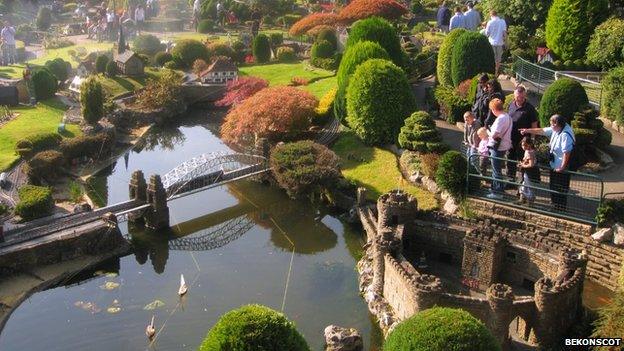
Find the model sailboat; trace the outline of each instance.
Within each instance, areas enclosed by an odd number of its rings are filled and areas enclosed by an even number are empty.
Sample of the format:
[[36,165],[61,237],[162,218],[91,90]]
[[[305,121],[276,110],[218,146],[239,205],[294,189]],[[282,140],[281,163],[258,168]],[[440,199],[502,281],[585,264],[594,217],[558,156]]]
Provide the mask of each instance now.
[[181,274],[179,291],[178,292],[179,295],[182,296],[186,293],[188,289],[186,284],[185,281],[183,274]]
[[146,336],[151,340],[154,337],[155,333],[154,320],[154,316],[152,316],[150,324],[147,325],[145,332]]

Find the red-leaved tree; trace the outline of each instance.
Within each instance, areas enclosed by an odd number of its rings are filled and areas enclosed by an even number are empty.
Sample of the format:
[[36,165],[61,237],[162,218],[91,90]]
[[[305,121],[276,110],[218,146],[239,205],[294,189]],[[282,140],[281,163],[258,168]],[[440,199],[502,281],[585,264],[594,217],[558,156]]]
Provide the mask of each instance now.
[[331,13],[313,13],[311,14],[300,19],[300,20],[293,24],[289,31],[289,34],[295,36],[306,34],[309,30],[317,26],[322,25],[334,26],[337,22],[338,15]]
[[226,92],[224,96],[214,104],[219,107],[225,107],[239,104],[251,96],[268,86],[268,81],[257,77],[249,76],[243,76],[234,81],[228,82],[226,86]]
[[294,87],[278,86],[264,89],[253,95],[231,110],[225,118],[221,128],[221,134],[225,141],[239,144],[252,143],[255,137],[266,137],[272,140],[283,140],[307,130],[314,115],[318,100],[310,93]]
[[389,20],[395,20],[408,12],[408,9],[398,2],[394,0],[353,0],[350,4],[343,8],[338,15],[338,21],[343,24],[350,24],[358,20],[374,16],[382,17]]

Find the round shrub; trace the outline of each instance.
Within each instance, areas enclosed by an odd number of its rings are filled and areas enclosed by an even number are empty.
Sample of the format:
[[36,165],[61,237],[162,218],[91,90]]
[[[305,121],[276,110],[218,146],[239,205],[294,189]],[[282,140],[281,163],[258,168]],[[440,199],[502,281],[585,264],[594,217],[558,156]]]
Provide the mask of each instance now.
[[208,333],[200,347],[200,351],[233,351],[268,350],[310,351],[304,337],[296,329],[295,325],[286,318],[283,314],[261,305],[246,305],[224,314]]
[[460,351],[500,351],[501,347],[483,323],[465,311],[460,309],[435,307],[418,313],[412,317],[398,324],[396,328],[389,334],[383,347],[384,351],[406,350],[417,351],[445,351],[449,350]]
[[163,66],[168,62],[173,60],[173,58],[171,54],[167,52],[162,51],[157,53],[156,53],[154,57],[154,62],[159,66]]
[[214,21],[210,19],[204,19],[199,22],[199,23],[197,27],[197,32],[205,34],[214,31],[215,25]]
[[283,34],[280,32],[273,32],[275,33],[270,33],[270,42],[272,47],[277,47],[283,44]]
[[477,74],[483,72],[494,73],[495,69],[495,60],[493,50],[486,37],[478,32],[467,32],[460,36],[456,41],[452,49],[451,70],[451,76],[454,86],[458,86],[460,82],[473,77]]
[[337,155],[326,147],[308,140],[289,143],[276,146],[272,151],[270,157],[270,162],[272,171],[279,185],[293,198],[299,197],[319,191],[321,187],[327,187],[334,183],[340,176],[339,159]]
[[333,55],[335,50],[333,46],[329,41],[325,40],[315,42],[312,46],[311,51],[311,58],[329,58]]
[[133,50],[138,54],[142,54],[150,56],[153,56],[163,49],[163,45],[161,43],[159,38],[153,35],[149,34],[142,34],[135,37],[132,44]]
[[395,29],[390,22],[378,17],[372,17],[366,19],[360,20],[354,23],[349,33],[346,46],[348,48],[362,41],[370,41],[375,42],[385,49],[394,64],[401,67],[405,64],[404,55],[400,45],[399,38]]
[[333,28],[329,27],[331,28],[324,28],[320,30],[316,38],[316,41],[319,42],[323,40],[325,40],[331,43],[335,51],[338,47],[338,42],[336,32]]
[[349,82],[349,79],[358,66],[362,63],[373,58],[385,59],[389,60],[389,55],[378,43],[369,41],[361,41],[348,48],[345,52],[339,66],[337,73],[337,82],[338,88],[336,95],[334,106],[334,114],[341,122],[345,123],[347,114],[346,105],[346,93]]
[[277,53],[276,55],[279,62],[293,62],[297,60],[297,57],[293,48],[284,46],[277,48]]
[[65,161],[63,154],[54,150],[46,150],[48,151],[43,151],[36,154],[29,160],[24,169],[30,180],[36,182],[40,180],[40,179],[51,180],[55,179],[60,169],[63,165]]
[[50,27],[52,23],[52,17],[50,9],[46,7],[40,7],[37,14],[36,21],[36,26],[38,30],[43,31],[47,31]]
[[84,119],[88,124],[95,125],[103,116],[104,110],[103,106],[104,102],[104,96],[102,87],[98,79],[94,76],[90,76],[80,85],[80,99],[82,115]]
[[602,82],[603,94],[602,105],[601,105],[603,114],[609,119],[618,121],[620,125],[624,124],[624,66],[622,66],[611,70],[604,78]]
[[387,60],[379,59],[371,59],[358,66],[350,80],[347,90],[347,121],[356,134],[367,144],[381,145],[396,142],[399,131],[403,125],[405,118],[415,110],[415,103],[405,73],[397,66]]
[[242,41],[238,40],[232,43],[232,48],[235,54],[234,56],[234,60],[238,63],[243,63],[245,62],[245,58],[248,54],[248,49],[246,45]]
[[98,55],[95,61],[95,68],[97,73],[105,73],[107,64],[108,64],[109,60],[110,60],[108,56],[104,55]]
[[441,45],[438,53],[437,70],[437,79],[440,83],[440,84],[449,86],[453,85],[453,81],[451,72],[452,68],[452,58],[453,48],[456,42],[463,34],[467,33],[466,29],[460,28],[451,31],[444,39]]
[[405,120],[405,124],[401,129],[398,138],[399,144],[402,148],[423,153],[441,153],[448,150],[448,146],[442,141],[442,137],[440,133],[437,129],[433,119],[426,111],[417,111]]
[[258,63],[265,63],[270,61],[271,55],[271,50],[269,38],[264,34],[258,34],[254,39],[252,49],[253,56]]
[[34,89],[35,96],[37,100],[44,100],[55,96],[58,88],[58,84],[57,79],[47,68],[41,68],[36,70],[32,77],[32,81]]
[[220,41],[213,41],[215,42],[210,42],[207,46],[209,53],[212,58],[219,56],[226,57],[234,61],[237,56],[235,52],[226,42]]
[[45,216],[51,214],[54,207],[54,201],[52,197],[52,191],[50,188],[31,185],[24,185],[18,189],[18,193],[20,200],[15,208],[15,213],[25,219],[29,220]]
[[603,69],[607,70],[621,64],[624,60],[623,54],[624,46],[624,20],[619,18],[613,17],[599,25],[595,30],[591,37],[586,53],[587,57],[587,62]]
[[187,68],[191,66],[195,60],[200,59],[208,60],[209,56],[208,50],[204,44],[199,41],[191,39],[185,39],[177,42],[176,46],[172,49],[171,53],[174,61],[183,67]]
[[118,73],[118,68],[116,62],[115,62],[111,60],[107,63],[105,72],[107,77],[116,77],[116,76]]
[[44,65],[59,81],[64,82],[68,78],[71,67],[70,63],[60,58],[56,58],[52,60],[46,61]]
[[447,151],[440,159],[436,173],[436,183],[444,190],[445,190],[455,198],[460,200],[464,196],[466,188],[466,176],[467,166],[465,157],[460,152],[454,151]]
[[543,127],[547,127],[550,125],[549,120],[553,114],[559,114],[563,116],[570,122],[574,114],[580,107],[589,104],[587,94],[579,82],[566,78],[562,78],[557,80],[546,89],[540,103],[540,112],[539,110],[540,124]]

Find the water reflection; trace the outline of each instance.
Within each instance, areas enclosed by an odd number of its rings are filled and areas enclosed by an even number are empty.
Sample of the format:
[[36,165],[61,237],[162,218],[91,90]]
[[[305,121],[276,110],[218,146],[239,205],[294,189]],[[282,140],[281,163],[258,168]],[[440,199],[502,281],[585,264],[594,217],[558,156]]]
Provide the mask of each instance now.
[[151,131],[146,136],[143,140],[142,149],[149,151],[154,150],[157,146],[165,150],[174,150],[176,146],[178,146],[182,144],[186,141],[186,137],[179,128],[175,127],[168,127],[153,127]]
[[134,248],[134,253],[136,261],[141,265],[146,264],[148,257],[156,273],[161,274],[165,271],[166,264],[169,257],[169,241],[173,236],[170,230],[163,230],[156,232],[152,232],[139,227],[137,227],[130,225],[129,230],[131,236],[130,240]]

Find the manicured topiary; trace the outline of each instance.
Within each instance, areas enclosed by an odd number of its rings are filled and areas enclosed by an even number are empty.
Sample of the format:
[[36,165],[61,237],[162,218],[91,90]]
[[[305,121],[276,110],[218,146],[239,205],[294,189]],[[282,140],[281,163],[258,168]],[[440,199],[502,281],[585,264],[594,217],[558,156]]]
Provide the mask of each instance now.
[[575,113],[571,122],[574,132],[576,141],[575,145],[583,147],[591,145],[601,148],[608,146],[611,143],[612,137],[611,133],[606,129],[605,129],[602,121],[598,119],[600,113],[590,105],[582,106],[579,111]]
[[325,40],[319,40],[321,41],[316,41],[313,45],[311,49],[311,58],[329,58],[333,55],[335,50],[333,46],[329,41]]
[[35,96],[37,100],[44,100],[49,98],[54,97],[58,89],[58,82],[56,77],[46,68],[40,68],[35,70],[35,72],[32,76],[32,82],[34,89]]
[[313,13],[311,14],[300,19],[300,20],[293,24],[288,33],[293,36],[297,36],[305,34],[310,30],[316,27],[323,25],[332,26],[336,24],[337,18],[336,14],[332,13]]
[[334,50],[336,50],[338,46],[338,42],[335,29],[331,28],[325,28],[320,30],[316,38],[316,41],[319,42],[323,40],[325,40],[331,43],[333,47]]
[[461,36],[467,32],[464,28],[459,28],[451,31],[444,39],[441,45],[438,53],[437,70],[437,80],[443,85],[451,86],[453,83],[451,72],[452,62],[452,54],[453,48],[456,42]]
[[162,51],[155,54],[154,58],[154,62],[159,66],[163,66],[168,62],[173,60],[173,58],[171,54],[167,52]]
[[107,64],[108,64],[109,60],[110,60],[108,56],[104,55],[100,55],[96,57],[95,66],[95,68],[97,73],[105,73]]
[[68,77],[71,70],[71,64],[68,62],[60,58],[54,58],[56,59],[46,61],[44,66],[61,82],[64,82]]
[[408,150],[421,152],[422,153],[441,153],[448,150],[448,146],[442,141],[442,137],[440,133],[437,129],[433,119],[426,111],[417,111],[405,120],[405,124],[401,129],[398,138],[399,145],[403,148]]
[[265,63],[270,61],[271,55],[271,50],[270,41],[268,37],[264,34],[258,34],[253,41],[252,50],[254,58],[258,63]]
[[603,95],[602,104],[601,106],[603,115],[612,120],[616,120],[620,125],[624,125],[624,66],[610,70],[604,78],[602,82]]
[[580,107],[589,104],[587,95],[584,89],[579,82],[566,78],[562,78],[557,80],[546,89],[540,103],[540,112],[539,110],[540,124],[543,127],[548,127],[550,124],[550,117],[555,114],[559,114],[563,116],[570,122],[574,114]]
[[47,31],[50,27],[52,23],[52,18],[50,9],[44,6],[40,7],[36,18],[36,25],[38,30],[43,31]]
[[326,147],[308,140],[291,143],[288,143],[276,146],[271,152],[270,161],[272,171],[275,178],[280,186],[285,189],[289,196],[294,198],[320,191],[322,187],[326,187],[332,184],[340,177],[339,160],[337,155]]
[[345,123],[346,119],[346,93],[349,83],[349,79],[358,66],[362,63],[372,58],[389,59],[389,55],[378,43],[369,41],[361,41],[348,48],[345,52],[337,72],[337,81],[338,89],[336,93],[334,108],[334,114],[341,122]]
[[136,54],[145,54],[143,55],[153,56],[157,53],[163,49],[163,45],[158,37],[150,34],[142,34],[137,36],[133,40],[132,47]]
[[370,41],[378,43],[387,53],[391,59],[397,66],[402,67],[405,62],[404,55],[401,48],[398,35],[395,29],[390,22],[381,18],[375,17],[360,20],[353,24],[349,33],[346,46],[348,48],[362,41]]
[[116,77],[118,73],[118,68],[116,62],[115,62],[111,60],[107,63],[105,72],[107,77]]
[[459,151],[447,151],[440,159],[436,173],[436,182],[440,187],[442,189],[450,193],[454,198],[459,199],[463,198],[466,188],[466,176],[467,166],[465,157]]
[[89,76],[80,86],[80,99],[82,116],[87,123],[93,125],[97,123],[103,116],[104,111],[103,107],[104,101],[104,96],[102,87],[98,79],[93,76]]
[[381,145],[396,142],[399,131],[405,120],[415,109],[415,103],[405,73],[397,66],[387,60],[379,59],[371,59],[358,66],[350,80],[347,90],[347,121],[354,131],[368,145]]
[[418,313],[412,317],[398,324],[396,328],[389,334],[383,347],[384,351],[408,350],[413,351],[500,351],[501,347],[483,323],[465,311],[460,309],[435,307]]
[[378,16],[390,20],[395,20],[399,18],[410,11],[400,3],[394,0],[352,0],[338,13],[338,21],[344,24],[349,24],[361,19],[365,19],[374,16]]
[[224,314],[208,333],[200,347],[200,351],[241,351],[260,350],[309,351],[309,347],[303,337],[296,329],[295,325],[286,318],[283,314],[261,305],[246,305]]
[[452,50],[451,69],[451,76],[454,86],[458,86],[461,81],[472,78],[475,74],[483,72],[494,73],[495,67],[495,62],[493,50],[486,37],[480,33],[471,31],[460,36],[455,43]]
[[277,48],[277,54],[276,52],[277,60],[280,62],[293,62],[297,60],[297,57],[293,48],[285,46],[284,46]]
[[52,191],[50,188],[31,185],[24,185],[18,189],[18,193],[20,200],[15,208],[15,213],[25,219],[28,220],[45,216],[51,214],[54,207],[54,201],[52,197]]
[[199,41],[191,39],[185,39],[177,42],[175,47],[172,49],[171,53],[174,61],[183,67],[191,67],[191,66],[195,60],[200,59],[209,60],[209,53],[207,48],[204,44]]
[[36,183],[43,179],[48,180],[52,180],[56,178],[59,173],[60,168],[62,167],[65,161],[63,154],[54,150],[46,150],[48,151],[43,151],[36,154],[28,161],[24,168],[24,171],[32,182]]
[[210,19],[204,19],[199,22],[199,23],[197,27],[197,31],[200,33],[204,33],[205,34],[214,31],[215,25],[214,21]]

